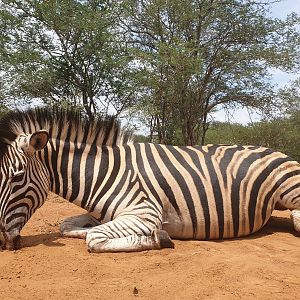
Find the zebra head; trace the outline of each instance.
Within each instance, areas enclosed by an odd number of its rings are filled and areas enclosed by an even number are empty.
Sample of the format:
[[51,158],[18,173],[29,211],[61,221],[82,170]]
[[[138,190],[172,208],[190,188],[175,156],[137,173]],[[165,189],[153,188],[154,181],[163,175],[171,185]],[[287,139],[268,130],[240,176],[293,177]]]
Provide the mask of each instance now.
[[46,145],[48,141],[48,132],[41,130],[31,134],[20,134],[12,140],[7,139],[0,142],[0,229],[3,235],[4,239],[3,249],[13,250],[20,247],[20,232],[22,228],[26,223],[37,208],[43,204],[47,196],[49,185],[48,173],[46,168],[43,164],[38,155],[38,151],[42,150]]

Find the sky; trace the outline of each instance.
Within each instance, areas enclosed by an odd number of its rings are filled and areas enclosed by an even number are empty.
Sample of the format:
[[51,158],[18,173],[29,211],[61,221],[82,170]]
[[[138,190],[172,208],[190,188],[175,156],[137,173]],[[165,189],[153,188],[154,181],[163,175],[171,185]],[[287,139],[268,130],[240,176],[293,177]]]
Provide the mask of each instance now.
[[280,18],[285,18],[285,16],[292,12],[300,13],[300,0],[285,0],[280,2],[272,4],[271,13],[273,17]]
[[[278,3],[274,3],[272,6],[271,12],[271,16],[278,18],[286,18],[287,15],[293,12],[294,12],[300,15],[300,0],[285,0],[283,1]],[[288,83],[290,82],[288,81],[295,79],[297,76],[297,74],[288,74],[283,72],[279,70],[274,69],[272,71],[274,79],[274,80],[279,86],[283,86]]]
[[[239,110],[229,112],[229,113],[222,109],[212,115],[214,119],[220,121],[225,121],[236,122],[245,124],[261,120],[260,119],[260,115],[258,113],[252,112],[246,109],[237,109]],[[290,13],[294,12],[300,15],[300,0],[284,0],[284,1],[277,3],[272,4],[271,11],[270,9],[270,14],[272,17],[284,19]],[[274,84],[278,85],[278,87],[283,87],[298,77],[300,77],[299,74],[294,73],[290,74],[284,72],[278,69],[270,69],[273,76],[273,80]]]

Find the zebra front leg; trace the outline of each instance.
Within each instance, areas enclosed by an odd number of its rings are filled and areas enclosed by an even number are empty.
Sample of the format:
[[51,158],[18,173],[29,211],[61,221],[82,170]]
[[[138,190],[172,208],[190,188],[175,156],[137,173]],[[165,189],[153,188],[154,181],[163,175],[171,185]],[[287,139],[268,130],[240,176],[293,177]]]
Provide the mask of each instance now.
[[170,248],[174,248],[174,245],[166,231],[156,228],[153,224],[146,221],[145,220],[135,216],[119,217],[114,220],[90,229],[87,234],[86,239],[89,252],[129,252],[155,249]]
[[98,221],[89,214],[84,214],[82,215],[70,217],[64,220],[60,226],[60,231],[62,235],[66,237],[79,238],[85,239],[86,237],[87,232],[91,229],[91,227],[97,226],[101,223]]
[[296,231],[300,233],[300,209],[294,209],[293,211],[292,209],[291,215],[290,215],[293,222],[294,227],[295,231]]

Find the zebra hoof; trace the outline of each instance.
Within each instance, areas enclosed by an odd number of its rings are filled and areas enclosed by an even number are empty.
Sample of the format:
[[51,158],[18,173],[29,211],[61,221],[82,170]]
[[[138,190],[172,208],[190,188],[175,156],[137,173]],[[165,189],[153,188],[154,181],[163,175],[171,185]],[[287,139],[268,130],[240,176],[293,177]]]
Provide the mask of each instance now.
[[152,236],[154,240],[156,245],[157,245],[157,249],[169,248],[173,248],[175,247],[173,242],[170,237],[168,233],[164,230],[162,230],[156,229],[152,231]]

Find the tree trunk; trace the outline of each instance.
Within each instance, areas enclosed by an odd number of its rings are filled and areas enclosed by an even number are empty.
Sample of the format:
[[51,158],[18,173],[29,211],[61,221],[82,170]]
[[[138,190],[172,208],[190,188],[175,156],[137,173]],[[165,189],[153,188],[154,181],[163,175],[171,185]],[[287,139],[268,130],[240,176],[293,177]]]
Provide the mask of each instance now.
[[88,100],[88,95],[86,91],[82,91],[82,95],[83,105],[86,112],[90,120],[92,120],[94,117],[93,113],[91,109],[91,106]]

